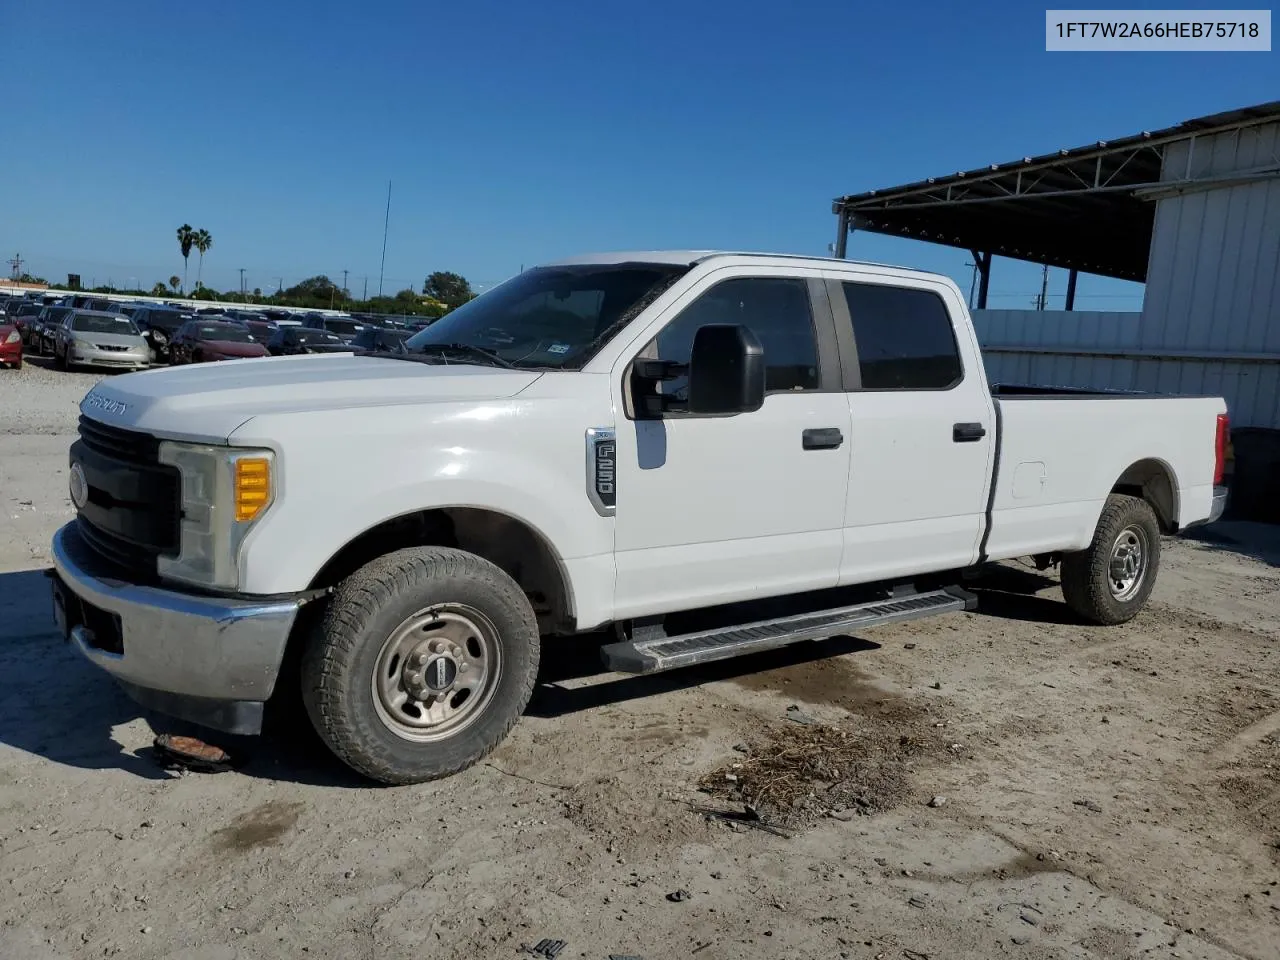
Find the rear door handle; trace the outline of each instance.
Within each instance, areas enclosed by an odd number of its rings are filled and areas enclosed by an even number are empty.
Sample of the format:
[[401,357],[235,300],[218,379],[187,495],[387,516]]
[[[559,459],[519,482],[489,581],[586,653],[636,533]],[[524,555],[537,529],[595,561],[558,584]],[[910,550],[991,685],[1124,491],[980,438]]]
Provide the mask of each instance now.
[[985,427],[980,423],[957,423],[953,425],[953,441],[958,443],[965,442],[975,442],[985,437],[986,433]]
[[802,445],[804,450],[833,449],[840,447],[843,442],[843,434],[839,428],[832,427],[828,428],[812,428],[804,430],[802,434]]

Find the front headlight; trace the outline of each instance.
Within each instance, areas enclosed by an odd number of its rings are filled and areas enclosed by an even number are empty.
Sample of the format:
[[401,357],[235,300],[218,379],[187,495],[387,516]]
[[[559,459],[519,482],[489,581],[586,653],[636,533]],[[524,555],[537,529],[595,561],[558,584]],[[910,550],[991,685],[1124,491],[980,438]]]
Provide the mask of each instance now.
[[168,342],[168,338],[164,331],[157,329],[152,329],[151,332],[153,338],[156,343],[161,344]]
[[233,590],[239,587],[239,557],[245,537],[274,500],[274,453],[262,449],[232,448],[164,441],[160,445],[159,462],[178,468],[181,478],[181,512],[178,556],[158,558],[158,573],[163,577],[200,586]]
[[15,330],[10,332],[5,341],[8,344],[20,342],[21,336],[17,330]]

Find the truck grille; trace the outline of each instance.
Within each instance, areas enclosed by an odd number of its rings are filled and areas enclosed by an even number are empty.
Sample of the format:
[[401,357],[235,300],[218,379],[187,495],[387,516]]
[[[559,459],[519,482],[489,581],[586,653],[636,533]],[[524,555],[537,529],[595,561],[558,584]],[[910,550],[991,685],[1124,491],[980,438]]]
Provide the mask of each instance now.
[[86,544],[132,582],[153,582],[157,577],[156,557],[178,553],[181,485],[179,471],[158,462],[159,440],[149,434],[113,427],[81,415],[79,425],[80,439],[72,445],[69,459],[83,470],[88,488],[86,502],[78,508],[78,528]]

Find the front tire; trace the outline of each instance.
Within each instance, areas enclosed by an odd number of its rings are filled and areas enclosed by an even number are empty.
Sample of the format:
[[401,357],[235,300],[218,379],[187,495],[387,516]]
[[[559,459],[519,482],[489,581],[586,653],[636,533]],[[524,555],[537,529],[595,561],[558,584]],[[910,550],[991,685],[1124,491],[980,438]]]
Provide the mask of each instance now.
[[1090,545],[1086,550],[1067,554],[1063,558],[1061,568],[1062,591],[1067,604],[1076,614],[1093,623],[1104,625],[1117,625],[1133,619],[1147,603],[1158,573],[1160,557],[1160,530],[1154,511],[1146,501],[1132,496],[1113,494],[1108,497]]
[[452,775],[478,762],[502,741],[523,712],[532,693],[539,660],[539,635],[534,611],[518,585],[500,569],[477,556],[450,548],[426,547],[396,551],[366,565],[340,583],[302,656],[302,694],[308,715],[323,741],[339,758],[362,775],[387,784],[416,783]]

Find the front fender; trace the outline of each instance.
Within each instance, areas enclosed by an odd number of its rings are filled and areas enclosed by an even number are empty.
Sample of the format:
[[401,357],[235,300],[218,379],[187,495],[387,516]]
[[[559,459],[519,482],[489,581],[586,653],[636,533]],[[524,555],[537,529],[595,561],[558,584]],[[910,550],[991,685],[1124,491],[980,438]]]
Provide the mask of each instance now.
[[[387,520],[428,509],[463,507],[491,510],[520,521],[542,536],[568,574],[580,559],[613,555],[613,523],[596,512],[586,494],[585,430],[566,429],[564,422],[543,425],[521,416],[518,403],[495,405],[492,417],[450,417],[443,410],[401,432],[394,417],[343,430],[340,422],[351,415],[347,410],[330,413],[325,434],[290,438],[279,451],[276,501],[246,539],[241,559],[241,591],[258,594],[283,593],[305,590],[322,567],[350,541]],[[252,442],[252,436],[237,432],[236,443]]]

